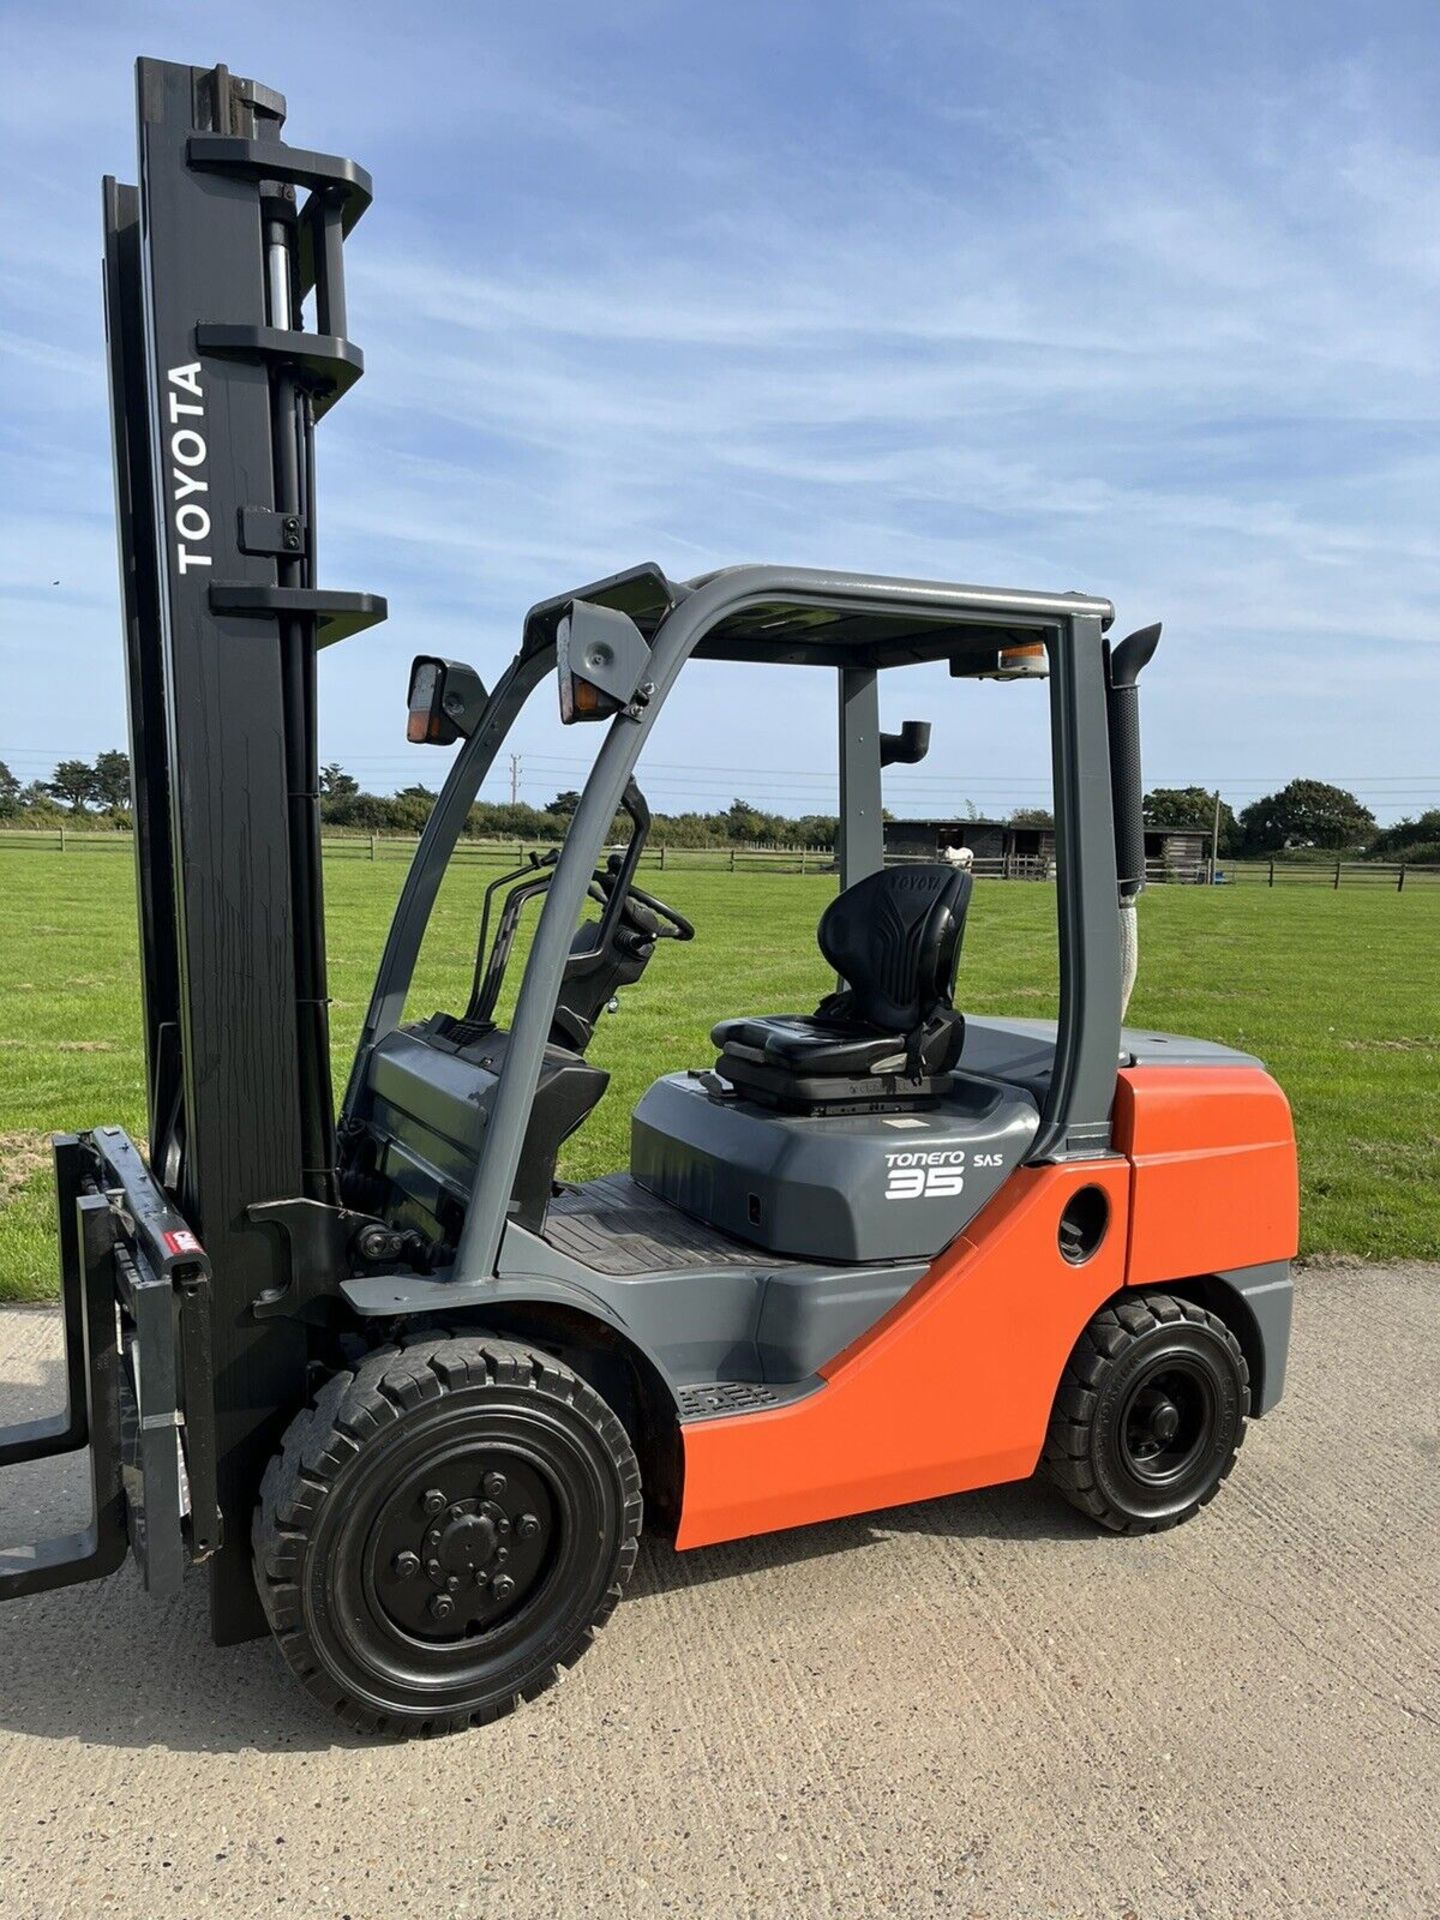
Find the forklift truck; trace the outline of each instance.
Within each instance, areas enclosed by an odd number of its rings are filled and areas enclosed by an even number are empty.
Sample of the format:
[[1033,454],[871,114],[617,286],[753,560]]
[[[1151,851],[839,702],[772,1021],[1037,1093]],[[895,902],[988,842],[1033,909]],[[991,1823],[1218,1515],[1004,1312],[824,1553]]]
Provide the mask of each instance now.
[[[537,604],[492,690],[464,663],[422,656],[410,672],[408,738],[458,748],[400,896],[337,1122],[330,1081],[316,766],[315,653],[384,617],[382,599],[316,585],[315,426],[363,370],[346,328],[343,249],[372,192],[355,163],[284,143],[282,97],[227,70],[139,62],[139,187],[104,182],[105,280],[135,811],[149,1101],[145,1147],[111,1125],[55,1140],[68,1395],[64,1413],[0,1433],[0,1465],[85,1450],[94,1503],[85,1531],[0,1555],[0,1598],[109,1575],[130,1552],[156,1595],[203,1566],[217,1644],[272,1630],[296,1674],[344,1723],[398,1737],[480,1725],[539,1693],[582,1653],[623,1592],[644,1516],[683,1550],[1044,1473],[1102,1528],[1150,1533],[1191,1517],[1229,1474],[1249,1419],[1273,1408],[1283,1389],[1297,1225],[1296,1155],[1286,1099],[1257,1060],[1220,1045],[1123,1026],[1144,870],[1136,687],[1159,627],[1111,645],[1104,598],[746,565],[681,582],[643,564]],[[627,1170],[577,1186],[556,1178],[558,1151],[604,1096],[607,1074],[586,1057],[598,1018],[669,942],[708,936],[638,883],[649,818],[635,769],[665,701],[691,658],[830,670],[838,688],[841,884],[817,931],[838,987],[811,1013],[718,1009],[712,1058],[678,1062],[638,1102]],[[953,678],[1047,681],[1053,753],[1060,991],[1057,1021],[965,1017],[954,990],[973,877],[944,865],[884,866],[881,769],[924,757],[928,726],[881,731],[878,682],[891,668],[945,661]],[[561,848],[529,857],[487,889],[468,1003],[414,1022],[403,1013],[422,936],[472,801],[529,696],[553,678],[565,722],[598,728],[595,762]],[[527,905],[540,909],[508,1026],[498,1016],[507,968]]]

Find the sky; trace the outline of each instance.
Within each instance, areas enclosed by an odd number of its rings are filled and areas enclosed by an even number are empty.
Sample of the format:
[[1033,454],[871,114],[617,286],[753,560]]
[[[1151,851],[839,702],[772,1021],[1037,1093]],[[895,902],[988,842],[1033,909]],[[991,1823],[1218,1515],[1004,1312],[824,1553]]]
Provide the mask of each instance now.
[[[407,662],[416,650],[462,656],[493,682],[532,602],[645,559],[681,578],[733,561],[769,561],[1110,596],[1120,632],[1161,618],[1166,636],[1144,685],[1146,783],[1217,786],[1236,807],[1300,774],[1350,786],[1385,820],[1440,804],[1436,511],[1440,501],[1440,16],[1432,2],[949,0],[484,5],[66,5],[5,0],[0,145],[7,191],[0,236],[0,755],[23,780],[125,740],[98,255],[100,175],[134,179],[133,57],[219,61],[287,93],[293,142],[353,156],[374,173],[377,199],[347,247],[350,325],[368,372],[319,430],[321,584],[386,594],[390,622],[323,657],[321,747],[375,791],[442,778],[446,755],[403,745]],[[641,773],[654,807],[834,806],[835,689],[829,673],[694,665],[662,715]],[[884,686],[884,723],[931,718],[934,744],[924,766],[887,772],[886,802],[897,813],[1005,812],[1048,795],[1044,700],[1033,686],[964,686],[915,669]],[[542,688],[512,738],[520,796],[537,804],[581,780],[599,729],[562,729]],[[484,792],[509,794],[508,760]]]

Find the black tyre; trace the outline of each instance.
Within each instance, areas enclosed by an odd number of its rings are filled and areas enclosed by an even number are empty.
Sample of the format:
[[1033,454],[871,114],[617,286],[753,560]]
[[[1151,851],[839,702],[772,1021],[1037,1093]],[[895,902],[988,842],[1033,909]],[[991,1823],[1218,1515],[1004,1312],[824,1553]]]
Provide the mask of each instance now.
[[640,1473],[625,1430],[601,1397],[562,1364],[527,1347],[479,1336],[451,1336],[379,1351],[327,1382],[312,1408],[296,1418],[264,1476],[253,1532],[255,1574],[267,1617],[288,1662],[312,1693],[353,1729],[401,1737],[442,1734],[489,1722],[543,1691],[584,1652],[617,1603],[634,1564],[642,1512]]
[[1101,1310],[1082,1334],[1062,1376],[1043,1455],[1045,1469],[1072,1504],[1107,1528],[1130,1535],[1157,1531],[1187,1520],[1212,1499],[1232,1468],[1243,1440],[1249,1405],[1249,1373],[1238,1341],[1223,1321],[1193,1303],[1162,1294],[1146,1294]]

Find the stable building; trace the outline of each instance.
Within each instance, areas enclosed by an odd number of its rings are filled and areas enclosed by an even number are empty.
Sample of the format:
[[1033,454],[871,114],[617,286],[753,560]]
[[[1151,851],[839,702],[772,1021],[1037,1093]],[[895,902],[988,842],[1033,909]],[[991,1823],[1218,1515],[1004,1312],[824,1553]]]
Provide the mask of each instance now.
[[966,848],[972,853],[977,873],[1015,877],[1048,877],[1054,870],[1055,834],[1052,826],[980,819],[928,819],[887,819],[883,830],[886,859],[934,860],[952,849]]
[[[935,860],[953,849],[969,848],[977,874],[1003,877],[1048,878],[1054,875],[1055,837],[1053,826],[984,819],[888,819],[884,826],[884,851],[888,860]],[[1146,828],[1144,835],[1147,872],[1155,880],[1199,880],[1206,877],[1210,838],[1203,828]]]

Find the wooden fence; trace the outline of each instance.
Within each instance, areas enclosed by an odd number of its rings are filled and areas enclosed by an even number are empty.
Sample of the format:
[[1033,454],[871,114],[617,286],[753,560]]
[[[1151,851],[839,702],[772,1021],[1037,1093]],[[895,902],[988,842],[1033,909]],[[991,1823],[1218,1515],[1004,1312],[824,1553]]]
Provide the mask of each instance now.
[[[1220,860],[1213,879],[1217,885],[1318,886],[1333,889],[1364,887],[1398,891],[1440,884],[1440,866],[1350,861]],[[687,871],[820,874],[835,872],[835,855],[831,849],[729,844],[704,847],[647,846],[640,865],[653,871]],[[129,832],[62,829],[0,829],[0,849],[44,851],[72,854],[130,854],[134,838]],[[417,837],[374,834],[326,834],[322,843],[327,858],[367,861],[408,861],[414,854]],[[534,841],[460,839],[453,856],[462,863],[495,866],[520,864]],[[1053,862],[1035,857],[977,858],[973,870],[978,878],[1053,880]],[[1186,863],[1148,862],[1147,881],[1151,884],[1210,884],[1209,860]],[[892,856],[890,864],[908,864],[925,856]]]
[[[811,874],[834,873],[837,861],[833,849],[729,843],[698,847],[646,846],[639,864],[652,871],[759,872]],[[0,849],[10,847],[71,854],[129,852],[134,837],[126,831],[84,831],[65,828],[42,830],[0,830]],[[368,862],[407,861],[414,855],[418,837],[375,834],[325,834],[321,841],[326,858]],[[519,865],[536,842],[522,839],[492,840],[461,838],[452,858],[460,863],[492,866]],[[973,867],[978,877],[1045,880],[1054,878],[1053,863],[1034,857],[978,858]],[[888,864],[912,864],[923,856],[890,856]]]
[[1320,863],[1278,860],[1260,861],[1219,861],[1215,876],[1216,885],[1234,884],[1290,887],[1299,886],[1322,887],[1334,890],[1358,887],[1398,891],[1440,884],[1440,866],[1399,863],[1342,861]]
[[[642,854],[641,865],[652,870],[761,871],[819,874],[834,869],[835,857],[831,849],[728,844],[705,847],[648,846]],[[130,857],[134,836],[128,831],[57,829],[0,829],[0,848],[82,855],[123,854]],[[414,855],[419,836],[326,833],[321,840],[326,858],[378,862],[408,862]],[[461,863],[503,867],[522,863],[530,849],[543,850],[543,844],[529,839],[496,840],[460,838],[452,858]]]

